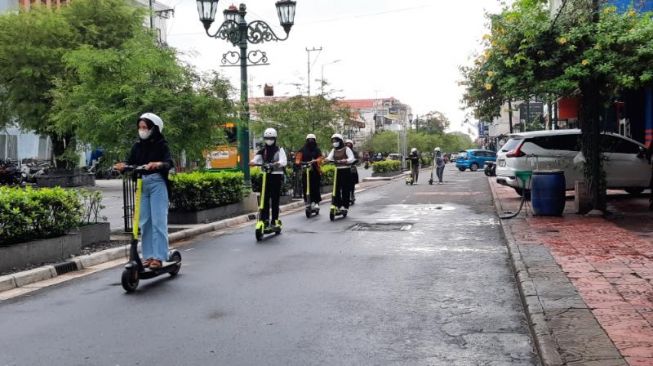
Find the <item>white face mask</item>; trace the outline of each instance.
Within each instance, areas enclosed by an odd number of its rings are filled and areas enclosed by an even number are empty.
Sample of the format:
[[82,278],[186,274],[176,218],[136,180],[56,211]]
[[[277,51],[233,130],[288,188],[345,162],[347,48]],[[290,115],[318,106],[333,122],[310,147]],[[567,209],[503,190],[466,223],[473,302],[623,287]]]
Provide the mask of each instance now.
[[152,134],[152,130],[139,130],[138,132],[140,139],[144,140],[148,139],[151,135]]
[[266,145],[271,146],[273,145],[275,141],[272,139],[265,139],[265,141]]
[[334,148],[338,148],[339,147],[339,143],[337,142],[336,142],[332,143],[332,144]]

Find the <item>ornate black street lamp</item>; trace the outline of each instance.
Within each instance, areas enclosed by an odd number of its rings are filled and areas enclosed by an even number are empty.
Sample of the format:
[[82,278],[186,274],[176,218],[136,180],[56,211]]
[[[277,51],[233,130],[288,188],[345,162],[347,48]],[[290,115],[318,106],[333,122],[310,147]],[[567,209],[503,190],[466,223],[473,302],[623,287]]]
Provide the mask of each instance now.
[[219,0],[196,0],[199,17],[209,37],[226,40],[240,48],[240,53],[232,51],[223,54],[221,62],[224,66],[240,64],[241,74],[241,101],[242,107],[241,122],[238,126],[239,156],[240,167],[244,174],[244,182],[246,186],[250,186],[250,173],[248,164],[249,156],[249,118],[247,66],[267,64],[268,59],[265,52],[258,50],[248,51],[248,43],[256,44],[273,41],[283,41],[287,39],[294,22],[296,1],[290,0],[280,0],[275,3],[280,23],[286,33],[284,38],[279,37],[265,21],[257,20],[247,23],[246,18],[246,5],[241,3],[238,9],[233,5],[223,11],[224,20],[215,33],[211,34],[209,28],[214,21]]

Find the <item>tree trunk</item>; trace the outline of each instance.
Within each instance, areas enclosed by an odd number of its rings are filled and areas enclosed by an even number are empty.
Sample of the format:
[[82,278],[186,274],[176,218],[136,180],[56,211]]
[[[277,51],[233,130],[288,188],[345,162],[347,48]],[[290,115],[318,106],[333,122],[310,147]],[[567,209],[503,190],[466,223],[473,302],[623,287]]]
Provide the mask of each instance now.
[[581,86],[582,99],[581,104],[580,119],[582,135],[582,151],[586,161],[585,163],[584,174],[587,181],[592,202],[593,209],[604,211],[606,207],[606,187],[602,164],[601,143],[601,136],[600,113],[602,104],[602,99],[599,91],[601,82],[593,78],[582,83]]
[[553,119],[553,109],[551,100],[551,96],[549,95],[547,99],[547,108],[548,118],[545,127],[546,130],[550,130],[552,129]]

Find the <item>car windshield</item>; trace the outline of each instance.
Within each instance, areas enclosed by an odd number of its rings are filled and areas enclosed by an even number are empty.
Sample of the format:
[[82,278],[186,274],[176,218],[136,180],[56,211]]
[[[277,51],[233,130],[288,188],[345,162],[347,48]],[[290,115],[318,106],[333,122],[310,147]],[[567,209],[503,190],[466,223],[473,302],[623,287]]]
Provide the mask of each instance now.
[[523,138],[512,138],[505,144],[504,144],[500,151],[503,152],[508,152],[514,149],[521,143],[522,139]]
[[466,153],[468,152],[461,152],[458,154],[458,158],[461,159],[467,159],[468,154]]

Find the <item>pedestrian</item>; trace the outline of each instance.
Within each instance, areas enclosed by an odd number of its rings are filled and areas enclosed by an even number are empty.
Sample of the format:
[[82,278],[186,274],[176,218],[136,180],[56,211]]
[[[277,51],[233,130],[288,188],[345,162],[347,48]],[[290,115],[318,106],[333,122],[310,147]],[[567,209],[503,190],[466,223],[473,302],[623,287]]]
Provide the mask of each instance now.
[[330,152],[326,160],[335,163],[337,171],[337,181],[333,183],[336,185],[336,195],[333,199],[334,205],[340,210],[346,213],[349,207],[350,203],[351,170],[350,166],[355,160],[352,150],[345,145],[342,135],[335,133],[331,138],[333,148]]
[[360,165],[359,156],[358,152],[354,148],[354,142],[350,139],[345,140],[345,145],[351,150],[354,155],[355,160],[351,166],[351,175],[350,194],[351,198],[350,199],[350,204],[354,204],[355,200],[355,189],[357,184],[359,184],[359,176],[357,166]]
[[410,161],[411,165],[411,174],[413,174],[414,178],[413,182],[416,184],[418,180],[420,166],[420,159],[418,150],[416,148],[412,148],[410,153],[406,159],[406,160]]
[[261,213],[261,219],[265,224],[266,228],[270,226],[270,210],[272,223],[277,227],[281,227],[282,223],[279,219],[279,204],[282,184],[284,177],[284,170],[287,164],[287,157],[283,148],[277,146],[277,131],[273,128],[267,128],[264,132],[264,145],[256,154],[250,162],[249,166],[261,166],[266,164],[270,164],[272,168],[272,172],[268,175],[265,192],[261,192],[265,199],[263,206],[263,210]]
[[301,167],[301,163],[311,162],[310,181],[310,197],[306,197],[307,180],[305,174],[302,174],[302,179],[303,195],[305,199],[309,198],[311,203],[311,209],[314,209],[318,207],[321,201],[320,185],[321,181],[321,172],[320,165],[323,160],[323,155],[318,145],[314,134],[308,134],[304,145],[301,150],[295,153],[295,164],[297,167]]
[[436,174],[439,181],[439,184],[443,184],[443,173],[445,168],[446,162],[443,156],[439,147],[434,148],[434,159],[436,167]]
[[164,125],[163,119],[153,113],[143,113],[137,121],[138,140],[132,147],[126,162],[116,163],[114,168],[120,171],[125,170],[125,165],[144,166],[146,171],[142,177],[142,191],[140,209],[140,230],[142,234],[142,253],[144,258],[143,265],[150,268],[160,268],[163,262],[168,260],[168,211],[170,191],[170,186],[168,177],[170,169],[174,166],[168,144],[162,133]]

